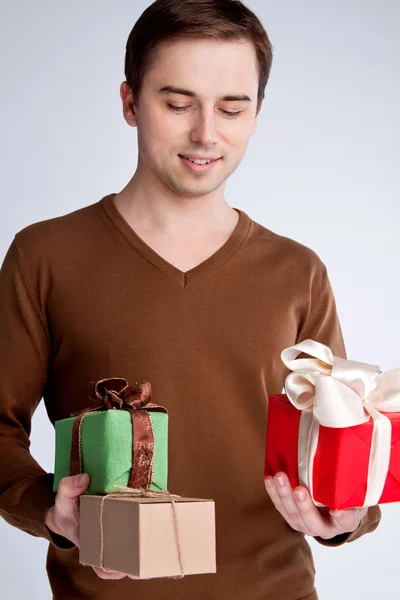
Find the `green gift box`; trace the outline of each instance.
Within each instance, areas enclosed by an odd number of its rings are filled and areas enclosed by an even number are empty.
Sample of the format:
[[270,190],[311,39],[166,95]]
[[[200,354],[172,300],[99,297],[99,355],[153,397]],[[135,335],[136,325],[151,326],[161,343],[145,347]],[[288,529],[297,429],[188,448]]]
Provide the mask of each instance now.
[[[166,410],[149,402],[151,387],[147,382],[148,397],[143,401],[143,394],[138,393],[138,384],[128,387],[126,380],[122,378],[114,378],[91,383],[96,398],[103,400],[103,405],[94,409],[88,409],[79,413],[85,418],[81,418],[80,443],[80,468],[78,472],[88,473],[90,477],[90,485],[85,493],[91,495],[118,492],[117,486],[127,487],[131,477],[133,466],[133,449],[135,442],[135,421],[131,415],[136,411],[150,420],[148,429],[151,433],[151,470],[148,489],[156,491],[167,490],[168,464],[168,415]],[[53,490],[57,492],[59,483],[62,478],[70,475],[71,455],[73,436],[79,433],[73,429],[77,415],[55,422],[55,461]],[[139,422],[137,429],[139,435]]]

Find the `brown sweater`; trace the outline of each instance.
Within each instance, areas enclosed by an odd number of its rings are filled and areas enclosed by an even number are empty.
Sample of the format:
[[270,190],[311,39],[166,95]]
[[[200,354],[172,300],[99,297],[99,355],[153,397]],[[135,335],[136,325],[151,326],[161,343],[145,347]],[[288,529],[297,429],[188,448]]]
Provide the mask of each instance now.
[[[30,225],[17,233],[5,258],[0,277],[0,515],[12,526],[50,541],[46,568],[55,599],[138,600],[315,600],[313,559],[306,538],[288,526],[270,501],[264,487],[263,474],[268,394],[281,393],[288,372],[280,359],[281,350],[309,337],[330,346],[335,355],[347,357],[326,267],[313,250],[293,240],[270,231],[236,208],[241,217],[231,237],[215,254],[185,274],[162,258],[135,233],[118,211],[111,193],[100,201],[66,215]],[[78,549],[66,539],[50,532],[44,524],[47,509],[53,504],[52,473],[46,473],[28,452],[32,415],[43,396],[51,423],[87,406],[89,381],[112,376],[151,381],[154,401],[169,410],[169,491],[192,497],[214,498],[216,505],[217,549],[217,574],[186,577],[182,580],[102,581],[90,567],[78,565]],[[380,507],[372,507],[355,533],[319,543],[336,546],[353,540],[378,527]]]

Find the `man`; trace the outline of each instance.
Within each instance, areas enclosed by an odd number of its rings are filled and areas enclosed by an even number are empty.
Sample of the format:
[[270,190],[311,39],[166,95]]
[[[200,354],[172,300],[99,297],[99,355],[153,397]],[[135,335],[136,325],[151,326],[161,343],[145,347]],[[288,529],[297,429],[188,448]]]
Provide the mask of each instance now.
[[[139,157],[136,172],[123,190],[71,214],[34,224],[17,233],[2,266],[0,281],[0,355],[3,361],[0,388],[0,512],[10,524],[49,541],[47,569],[54,598],[182,599],[293,600],[315,599],[313,559],[303,534],[312,535],[321,543],[334,546],[351,541],[378,527],[380,508],[327,514],[313,506],[307,490],[300,486],[293,495],[285,473],[279,473],[264,490],[263,467],[268,394],[280,392],[288,373],[280,359],[281,350],[308,337],[329,345],[336,356],[346,354],[326,267],[313,251],[254,222],[244,211],[230,207],[224,196],[225,181],[236,170],[255,131],[260,107],[260,75],[262,68],[260,39],[268,51],[268,39],[256,17],[239,2],[157,0],[138,21],[127,43],[126,80],[120,87],[125,121],[138,130]],[[154,401],[169,410],[169,490],[180,495],[213,498],[216,503],[217,543],[217,574],[138,582],[122,573],[111,573],[79,564],[78,496],[88,488],[89,476],[63,479],[57,494],[52,493],[52,474],[45,473],[29,454],[30,419],[42,396],[52,423],[88,406],[88,382],[110,376],[125,377],[130,384],[144,379],[151,382]],[[138,39],[146,34],[149,42],[162,34],[150,61],[144,63],[139,87],[129,68],[140,63]],[[228,26],[241,32],[240,38],[222,36]],[[184,24],[192,37],[173,37]],[[220,37],[206,37],[212,25]],[[211,161],[208,165],[195,164],[205,158]]]

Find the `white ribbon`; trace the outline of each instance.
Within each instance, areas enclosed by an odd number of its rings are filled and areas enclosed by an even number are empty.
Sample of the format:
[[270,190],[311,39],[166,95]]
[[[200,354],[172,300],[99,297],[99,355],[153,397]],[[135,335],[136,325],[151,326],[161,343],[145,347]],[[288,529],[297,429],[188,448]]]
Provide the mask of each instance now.
[[[318,442],[319,425],[336,428],[350,427],[368,422],[372,416],[373,422],[373,430],[369,461],[366,496],[363,507],[376,505],[382,494],[389,468],[391,445],[391,421],[382,413],[400,412],[400,369],[395,369],[384,372],[377,366],[336,357],[328,346],[313,340],[308,339],[282,351],[281,358],[286,367],[293,371],[287,377],[285,382],[286,394],[293,405],[301,411],[298,452],[299,456],[299,477],[301,484],[307,487],[316,505],[324,506],[315,501],[312,486],[313,465]],[[311,358],[295,359],[302,352],[315,357]]]

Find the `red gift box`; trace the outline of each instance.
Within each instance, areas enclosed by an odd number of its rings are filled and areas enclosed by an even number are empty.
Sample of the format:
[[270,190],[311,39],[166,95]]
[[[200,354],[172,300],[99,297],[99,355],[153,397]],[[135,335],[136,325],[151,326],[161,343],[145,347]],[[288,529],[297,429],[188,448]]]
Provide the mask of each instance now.
[[[379,367],[334,356],[330,348],[316,341],[308,339],[282,351],[281,358],[286,367],[293,371],[287,377],[285,383],[286,394],[276,394],[269,396],[265,466],[265,477],[274,475],[279,471],[286,472],[293,487],[303,485],[308,488],[315,504],[337,510],[400,501],[400,369],[383,372]],[[313,357],[296,359],[302,353]]]
[[[314,460],[313,477],[312,481],[314,500],[320,504],[336,510],[363,506],[366,494],[370,451],[373,431],[373,418],[366,423],[350,427],[338,428],[319,426],[318,442]],[[298,466],[298,439],[301,411],[296,409],[284,393],[269,396],[265,466],[264,477],[272,476],[280,470],[288,475],[292,487],[300,486]],[[391,421],[392,429],[390,464],[383,491],[378,504],[400,501],[400,413],[382,413]]]

